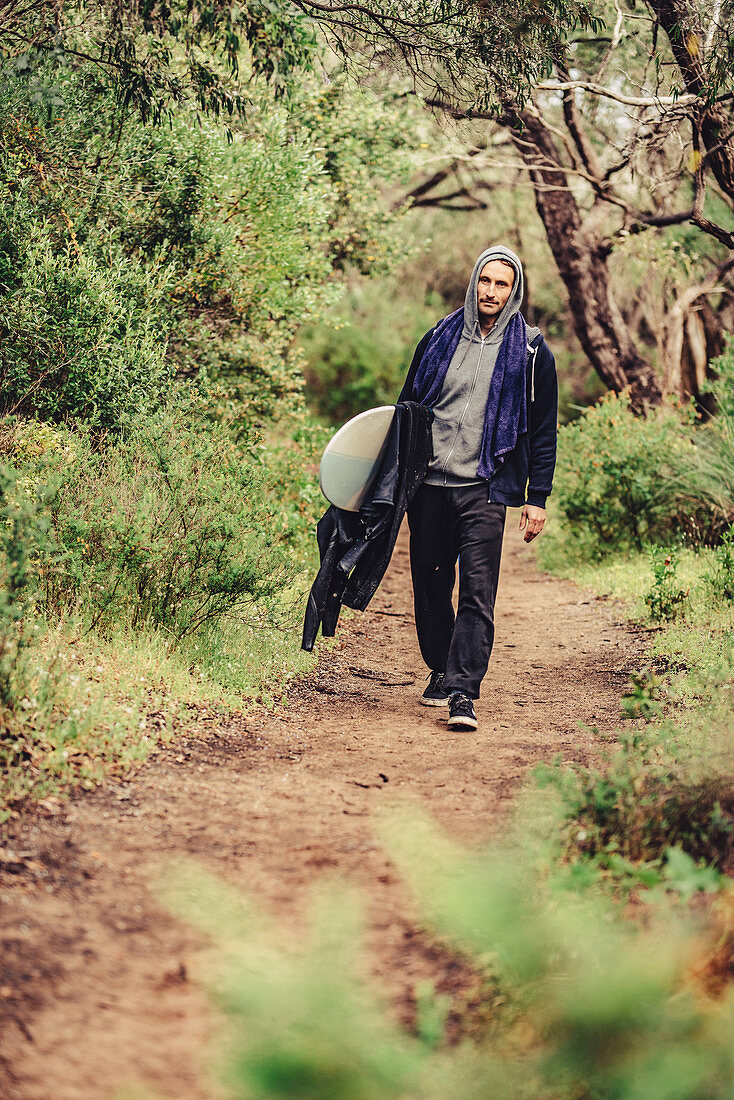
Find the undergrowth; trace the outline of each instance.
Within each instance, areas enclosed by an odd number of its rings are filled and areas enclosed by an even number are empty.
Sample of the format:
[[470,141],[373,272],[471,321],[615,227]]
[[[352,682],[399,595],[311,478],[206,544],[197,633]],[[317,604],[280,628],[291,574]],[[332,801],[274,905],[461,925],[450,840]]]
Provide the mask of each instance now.
[[[205,13],[194,67],[209,91],[191,99],[180,85],[160,115],[149,106],[138,115],[120,93],[117,67],[91,61],[87,39],[108,33],[103,13],[87,12],[81,23],[60,10],[53,50],[35,49],[37,12],[25,11],[26,45],[0,60],[0,771],[5,764],[0,815],[7,815],[23,796],[87,781],[142,754],[162,731],[160,717],[190,699],[229,707],[282,700],[291,679],[311,663],[298,649],[299,623],[316,551],[313,529],[323,505],[314,470],[324,433],[305,415],[303,352],[295,344],[299,329],[319,321],[347,287],[347,272],[385,277],[415,250],[398,204],[385,205],[383,191],[414,171],[416,111],[404,95],[379,95],[346,75],[310,67],[286,87],[280,45],[288,55],[294,21],[267,3],[251,18],[236,10],[227,44],[230,68],[225,88],[209,67],[218,32]],[[151,59],[151,34],[135,21],[125,23],[126,49]],[[247,54],[248,41],[262,59],[275,48],[273,82]],[[173,71],[186,62],[173,41],[158,43]],[[247,115],[223,109],[247,102]]]
[[[672,1100],[728,1100],[734,1066],[734,1000],[720,993],[726,953],[732,946],[732,894],[716,897],[710,937],[704,938],[679,902],[709,883],[690,858],[669,857],[663,879],[670,889],[642,923],[623,920],[617,903],[587,879],[569,879],[549,860],[536,796],[533,814],[522,809],[502,843],[470,852],[457,847],[413,806],[384,812],[379,834],[389,860],[409,886],[426,925],[486,976],[493,1011],[481,1035],[453,1046],[441,1032],[450,1005],[445,997],[423,987],[414,1034],[406,1033],[377,993],[365,983],[359,954],[365,939],[366,898],[333,883],[316,890],[308,915],[308,933],[298,946],[275,923],[199,868],[180,865],[172,869],[164,893],[173,910],[208,934],[214,946],[206,965],[206,978],[228,1022],[226,1040],[214,1070],[229,1095],[246,1100],[300,1096],[336,1100],[442,1100],[447,1095],[463,1100],[497,1097],[506,1100]],[[664,903],[672,891],[678,901],[673,908]]]
[[[612,556],[573,570],[577,581],[601,597],[614,600],[618,611],[649,639],[642,668],[631,676],[615,746],[595,766],[557,765],[540,769],[539,782],[557,789],[564,822],[560,832],[561,858],[574,865],[585,864],[588,873],[631,888],[665,884],[669,860],[689,859],[691,874],[698,868],[702,890],[715,887],[719,880],[706,869],[734,871],[734,746],[730,740],[734,716],[734,608],[726,593],[730,541],[728,537],[716,548],[674,546]],[[544,557],[546,564],[559,565],[553,545]]]
[[91,785],[138,762],[181,723],[187,707],[216,705],[224,714],[255,699],[267,705],[284,704],[292,679],[310,668],[314,659],[299,649],[299,623],[315,565],[314,519],[324,506],[312,477],[313,454],[321,447],[323,431],[308,425],[270,440],[266,450],[255,439],[244,444],[222,429],[196,430],[196,410],[180,408],[148,425],[143,419],[126,438],[98,442],[87,433],[29,421],[5,420],[0,427],[0,780],[0,822],[16,811],[23,799]]

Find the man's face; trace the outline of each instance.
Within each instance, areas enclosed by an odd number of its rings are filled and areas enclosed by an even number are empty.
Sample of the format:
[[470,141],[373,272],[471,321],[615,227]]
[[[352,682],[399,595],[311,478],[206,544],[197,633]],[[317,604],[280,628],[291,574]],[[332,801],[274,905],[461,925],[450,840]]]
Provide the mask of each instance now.
[[513,268],[499,260],[490,260],[484,266],[479,274],[477,295],[478,299],[478,311],[480,326],[485,333],[489,331],[511,294],[515,278],[515,273]]

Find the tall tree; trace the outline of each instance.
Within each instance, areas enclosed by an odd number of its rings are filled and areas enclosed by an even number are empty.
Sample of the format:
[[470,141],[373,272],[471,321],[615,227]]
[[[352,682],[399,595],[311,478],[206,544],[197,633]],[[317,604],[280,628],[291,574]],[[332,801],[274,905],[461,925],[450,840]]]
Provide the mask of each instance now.
[[[701,360],[719,352],[723,330],[730,322],[734,179],[734,29],[732,0],[716,0],[712,8],[696,0],[617,0],[594,7],[594,16],[580,5],[519,3],[512,14],[504,5],[439,3],[420,24],[410,4],[377,8],[369,1],[353,4],[297,0],[297,6],[319,20],[339,42],[357,37],[370,44],[376,62],[392,61],[409,70],[427,102],[462,119],[495,121],[504,127],[534,188],[537,209],[565,286],[579,339],[602,380],[615,391],[629,386],[638,405],[659,400],[664,389],[696,393],[701,376]],[[629,284],[621,301],[615,291],[615,265],[631,237],[653,233],[670,240],[676,226],[689,260],[686,280],[672,280],[665,293],[667,308],[652,350],[641,344],[636,326],[641,310],[631,309]],[[489,172],[497,160],[478,140],[467,154],[474,159],[470,185],[451,189],[452,170],[443,168],[412,188],[413,201],[425,206],[436,194],[442,203],[471,208],[485,201]]]
[[[504,127],[533,186],[536,205],[560,273],[567,288],[571,313],[582,345],[604,383],[615,390],[629,386],[637,404],[658,401],[663,391],[695,394],[705,376],[706,362],[720,351],[724,330],[734,319],[731,273],[734,266],[734,226],[731,164],[734,153],[731,70],[725,62],[732,56],[734,34],[729,11],[719,3],[705,24],[702,15],[679,2],[676,23],[656,5],[626,5],[617,4],[610,14],[611,35],[589,33],[557,40],[551,78],[537,82],[532,96],[523,105],[508,98],[493,130]],[[627,278],[621,302],[618,295],[620,255],[634,253],[632,241],[644,234],[681,242],[686,278],[670,279],[659,291],[666,305],[662,315],[645,307],[644,285],[634,308],[630,308],[632,286]],[[472,181],[466,190],[475,202],[482,199],[475,183],[487,184],[487,174],[497,162],[496,141],[483,136],[474,149]],[[442,201],[442,179],[435,175],[418,187],[421,202]],[[639,343],[640,319],[656,336],[653,353]],[[432,103],[468,117],[472,112],[440,100]]]

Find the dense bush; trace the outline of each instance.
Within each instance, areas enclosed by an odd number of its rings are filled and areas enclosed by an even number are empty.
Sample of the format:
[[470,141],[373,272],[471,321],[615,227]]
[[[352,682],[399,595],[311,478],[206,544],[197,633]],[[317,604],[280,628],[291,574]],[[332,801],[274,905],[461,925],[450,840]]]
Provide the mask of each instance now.
[[[80,59],[34,58],[31,75],[10,65],[0,83],[0,180],[9,190],[0,210],[0,294],[6,299],[5,325],[0,328],[0,409],[46,419],[83,421],[103,430],[117,430],[125,417],[154,406],[171,372],[200,380],[218,417],[259,423],[299,406],[303,360],[292,344],[299,325],[318,319],[342,291],[335,273],[348,265],[384,274],[405,256],[407,247],[398,211],[381,209],[381,189],[410,163],[410,109],[402,98],[381,97],[354,87],[343,76],[324,82],[306,76],[288,101],[274,102],[270,89],[251,81],[247,120],[200,117],[192,104],[182,103],[164,128],[148,128],[121,113],[114,94]],[[63,115],[32,95],[34,82],[52,88]]]
[[12,267],[12,278],[0,284],[0,413],[22,413],[55,422],[83,421],[99,432],[118,432],[138,416],[151,412],[164,397],[173,369],[166,359],[166,336],[170,322],[165,317],[164,296],[171,277],[164,267],[149,271],[132,263],[114,246],[100,259],[73,250],[70,246],[58,251],[43,228],[32,225],[33,211],[26,202],[21,210],[0,206],[0,266]]
[[51,740],[61,744],[69,733],[69,723],[57,708],[58,675],[53,667],[55,658],[42,650],[41,626],[35,613],[37,589],[36,581],[39,561],[46,548],[47,521],[43,502],[36,487],[24,471],[19,473],[4,460],[8,433],[0,432],[0,824],[6,820],[9,812],[7,803],[26,791],[44,769]]
[[42,549],[37,552],[37,608],[51,616],[73,613],[102,628],[120,622],[164,630],[174,642],[215,619],[234,614],[256,601],[265,601],[289,582],[292,572],[281,538],[277,502],[270,493],[267,470],[243,451],[226,432],[209,427],[206,432],[191,407],[140,421],[124,441],[94,449],[88,437],[59,432],[49,437],[49,430],[28,422],[15,430],[15,456],[28,480],[46,486],[48,528]]
[[734,604],[734,525],[731,525],[723,534],[719,546],[716,548],[713,567],[705,578],[716,597]]
[[648,542],[670,541],[671,532],[683,525],[691,513],[692,505],[682,483],[682,472],[694,455],[692,410],[671,405],[649,411],[646,417],[634,416],[627,396],[610,393],[578,419],[560,429],[558,466],[555,479],[554,496],[563,515],[564,528],[571,537],[576,551],[583,557],[598,558],[610,552],[631,548],[639,549]]
[[[247,112],[223,119],[181,93],[163,126],[151,126],[121,105],[114,79],[73,47],[74,25],[64,25],[70,50],[30,51],[20,64],[0,61],[0,406],[3,458],[48,530],[34,543],[27,523],[16,539],[28,569],[24,582],[39,623],[71,620],[100,634],[117,623],[164,634],[174,642],[205,633],[211,650],[221,643],[216,628],[227,626],[228,645],[237,645],[234,621],[267,619],[271,599],[283,593],[313,547],[312,522],[321,509],[313,460],[320,432],[309,425],[302,406],[303,354],[293,341],[299,326],[319,318],[341,293],[345,268],[384,274],[407,253],[398,208],[384,209],[382,190],[412,159],[411,105],[405,97],[375,94],[334,72],[330,79],[303,72],[287,97],[277,95],[242,56]],[[11,593],[3,560],[0,591]]]
[[682,588],[677,579],[678,555],[675,548],[667,549],[661,546],[653,546],[650,551],[650,561],[653,577],[652,585],[644,595],[644,600],[653,621],[671,621],[684,613],[686,601],[689,595],[688,590]]
[[[113,768],[144,756],[163,731],[157,720],[181,696],[223,692],[279,698],[300,664],[293,622],[302,615],[303,589],[298,574],[313,575],[314,519],[323,508],[313,472],[313,451],[321,445],[322,430],[303,426],[297,438],[243,445],[201,416],[201,408],[177,406],[137,425],[126,437],[103,437],[29,420],[0,422],[0,823],[29,792],[48,793],[66,785],[91,786]],[[158,714],[152,729],[146,715]]]
[[701,858],[716,866],[725,866],[731,854],[734,829],[734,792],[728,775],[712,775],[705,779],[692,773],[664,741],[671,729],[648,726],[642,732],[638,729],[620,734],[620,748],[602,768],[574,764],[541,768],[538,774],[542,781],[557,787],[562,795],[567,824],[565,828],[566,854],[603,857],[616,853],[631,861],[660,861],[670,847],[677,846],[694,858]]
[[661,920],[653,912],[637,925],[620,920],[618,908],[594,892],[568,889],[561,876],[548,869],[533,846],[534,822],[522,821],[524,841],[504,849],[465,852],[417,817],[414,807],[410,814],[394,815],[382,830],[389,859],[408,883],[422,913],[422,927],[436,928],[443,947],[453,946],[462,962],[483,976],[488,1020],[478,1041],[440,1043],[443,995],[423,996],[417,1037],[407,1036],[368,983],[360,982],[359,947],[361,940],[354,900],[344,888],[321,891],[311,908],[309,933],[299,951],[228,889],[199,870],[180,868],[167,890],[178,914],[197,924],[218,946],[214,980],[218,1003],[228,1017],[228,1042],[221,1055],[221,1077],[237,1100],[381,1100],[389,1097],[425,1100],[497,1098],[501,1100],[728,1100],[734,1066],[734,1014],[731,997],[707,998],[691,983],[692,962],[698,963],[705,949],[675,913]]

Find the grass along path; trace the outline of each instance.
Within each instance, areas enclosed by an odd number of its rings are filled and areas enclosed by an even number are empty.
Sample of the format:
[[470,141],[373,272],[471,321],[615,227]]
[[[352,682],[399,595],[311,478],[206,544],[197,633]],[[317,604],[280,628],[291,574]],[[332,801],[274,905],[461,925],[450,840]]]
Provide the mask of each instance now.
[[589,725],[608,735],[618,722],[620,696],[640,651],[639,637],[615,618],[615,605],[590,598],[571,583],[542,575],[516,530],[517,515],[510,513],[497,607],[498,627],[491,667],[477,711],[481,727],[476,735],[448,732],[443,710],[418,706],[425,675],[414,634],[406,532],[402,536],[389,571],[368,612],[342,624],[338,644],[291,693],[288,705],[272,713],[263,708],[223,723],[215,712],[200,711],[197,723],[168,748],[155,753],[132,780],[111,782],[64,805],[53,800],[8,825],[0,865],[0,1095],[12,1100],[103,1100],[143,1086],[158,1096],[195,1100],[220,1096],[207,1070],[219,1024],[200,981],[203,938],[170,915],[157,893],[161,876],[173,860],[188,855],[250,896],[297,940],[303,933],[308,892],[327,870],[363,886],[369,899],[369,971],[405,1022],[413,1020],[415,984],[427,978],[462,1004],[470,1003],[476,978],[457,957],[427,933],[375,834],[375,810],[393,794],[418,800],[455,839],[472,844],[495,831],[528,769],[559,754],[569,761],[587,762],[598,749]]

